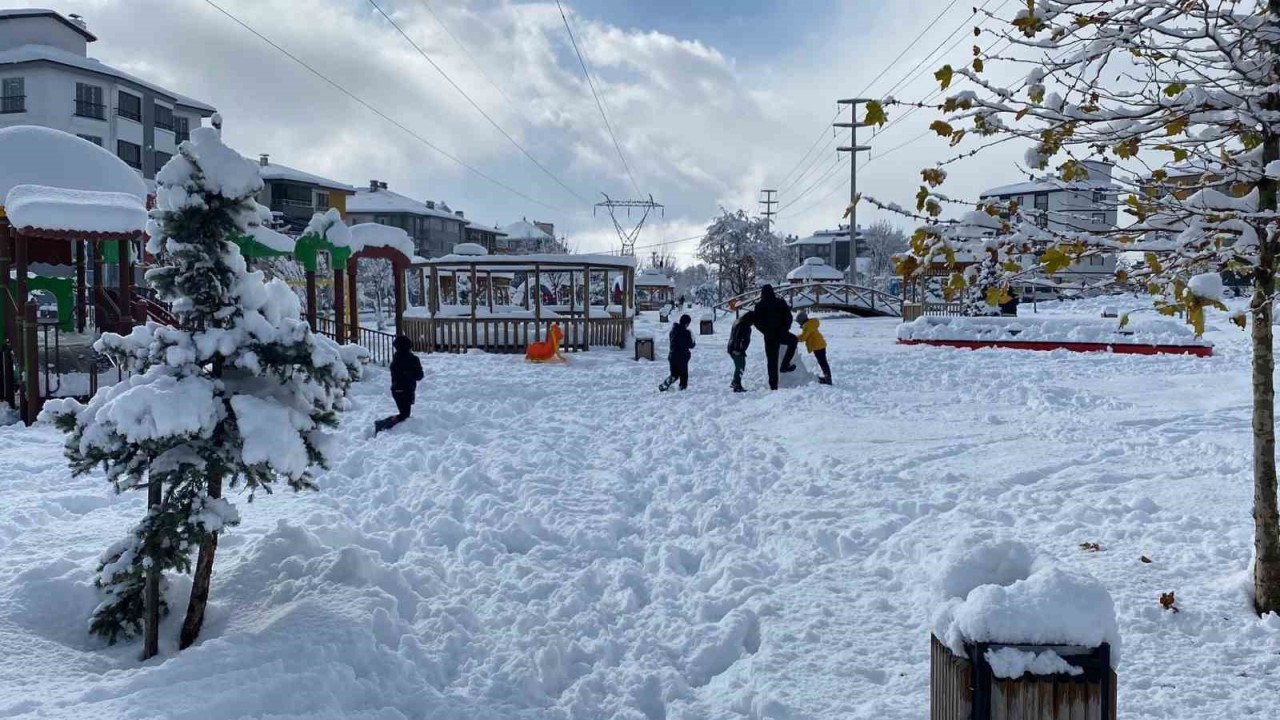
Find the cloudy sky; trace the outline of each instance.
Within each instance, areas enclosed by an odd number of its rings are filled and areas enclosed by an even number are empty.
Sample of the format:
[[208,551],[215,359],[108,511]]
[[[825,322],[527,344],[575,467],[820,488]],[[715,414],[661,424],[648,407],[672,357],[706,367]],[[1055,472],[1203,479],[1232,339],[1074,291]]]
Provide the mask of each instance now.
[[[623,199],[637,195],[602,121],[554,0],[213,0],[225,10],[418,135],[520,195],[462,167],[328,85],[203,0],[60,0],[54,9],[83,15],[100,41],[90,46],[92,56],[218,107],[224,116],[226,139],[245,154],[271,153],[272,160],[360,186],[375,178],[412,197],[443,200],[481,222],[503,224],[525,218],[552,221],[579,251],[608,251],[618,244],[607,216],[592,214],[601,192]],[[829,125],[836,110],[835,99],[863,93],[921,100],[936,88],[931,71],[948,60],[965,64],[973,46],[971,5],[953,0],[918,0],[909,4],[866,0],[562,0],[640,192],[666,205],[665,220],[646,227],[639,246],[661,243],[686,263],[697,241],[672,242],[698,233],[719,208],[757,210],[760,188],[780,188],[779,230],[800,235],[837,224],[848,200],[847,166],[839,166]],[[875,149],[860,160],[859,187],[909,205],[919,183],[918,171],[946,153],[944,142],[921,134],[934,116],[925,110],[863,141]],[[1018,179],[1018,149],[1010,147],[955,169],[947,191],[957,197]],[[529,156],[492,125],[374,8],[375,1]],[[908,72],[935,50],[955,44],[949,54],[928,59],[913,78]],[[49,7],[53,0],[9,1],[5,5]],[[878,217],[864,208],[858,220],[863,224]]]

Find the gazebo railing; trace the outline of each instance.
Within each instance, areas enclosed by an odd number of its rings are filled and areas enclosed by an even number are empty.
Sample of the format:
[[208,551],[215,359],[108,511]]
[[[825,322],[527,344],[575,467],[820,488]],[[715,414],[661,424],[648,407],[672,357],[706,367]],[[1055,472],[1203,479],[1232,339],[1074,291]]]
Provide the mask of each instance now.
[[460,353],[472,348],[498,354],[523,353],[530,343],[546,339],[552,325],[559,325],[564,335],[562,349],[570,351],[585,351],[595,347],[625,347],[633,325],[631,318],[589,318],[576,317],[547,319],[461,318],[405,318],[403,332],[413,341],[415,352],[429,352]]

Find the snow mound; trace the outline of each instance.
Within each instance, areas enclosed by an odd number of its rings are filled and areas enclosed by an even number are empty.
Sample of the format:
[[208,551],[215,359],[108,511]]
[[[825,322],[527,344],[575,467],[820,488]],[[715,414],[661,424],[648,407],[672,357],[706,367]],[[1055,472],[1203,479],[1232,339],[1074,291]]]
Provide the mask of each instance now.
[[14,186],[31,184],[68,189],[130,194],[142,201],[147,197],[147,186],[139,174],[106,149],[70,134],[49,128],[32,126],[15,126],[0,130],[0,197],[6,196]]
[[[966,655],[965,645],[980,642],[1076,646],[1094,649],[1105,642],[1110,645],[1112,666],[1117,665],[1120,641],[1114,603],[1108,591],[1092,576],[1072,571],[1043,560],[1034,560],[1032,550],[1012,540],[987,540],[952,556],[939,575],[937,589],[944,599],[934,617],[933,634],[956,655]],[[1007,669],[1057,667],[1051,659],[1001,656]]]
[[995,677],[1005,679],[1017,679],[1026,674],[1039,675],[1065,674],[1075,676],[1083,674],[1083,668],[1072,665],[1052,650],[1047,650],[1037,653],[1010,647],[1003,647],[986,650],[985,658]]
[[1197,297],[1221,302],[1225,296],[1224,284],[1220,273],[1206,273],[1193,276],[1188,283],[1188,289]]
[[1160,345],[1212,347],[1212,343],[1196,336],[1191,328],[1176,321],[1152,318],[1130,319],[1122,328],[1120,319],[1078,318],[1058,318],[946,317],[928,316],[898,325],[897,336],[900,341],[942,341],[1100,343],[1114,345]]
[[134,194],[72,189],[25,184],[14,186],[5,196],[4,207],[12,227],[88,233],[142,233],[146,226],[148,216],[144,203]]

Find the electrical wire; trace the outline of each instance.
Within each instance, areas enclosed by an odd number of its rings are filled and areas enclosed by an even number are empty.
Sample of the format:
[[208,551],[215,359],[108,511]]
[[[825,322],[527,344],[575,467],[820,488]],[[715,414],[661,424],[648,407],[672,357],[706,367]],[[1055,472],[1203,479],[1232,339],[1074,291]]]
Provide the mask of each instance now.
[[560,0],[555,0],[575,52],[577,56],[601,116],[620,160],[638,196],[643,195],[625,157],[608,116],[601,98],[596,88],[583,53],[578,44]]
[[592,202],[570,187],[539,161],[512,136],[460,87],[407,33],[390,15],[383,10],[376,0],[367,0],[368,2],[450,85],[506,139],[541,171],[567,192],[590,206]]
[[205,0],[206,3],[255,36],[344,95],[356,102],[435,152],[461,167],[496,186],[537,205],[559,212],[566,212],[563,208],[539,200],[487,174],[440,147],[371,104],[273,41],[222,7],[212,0]]

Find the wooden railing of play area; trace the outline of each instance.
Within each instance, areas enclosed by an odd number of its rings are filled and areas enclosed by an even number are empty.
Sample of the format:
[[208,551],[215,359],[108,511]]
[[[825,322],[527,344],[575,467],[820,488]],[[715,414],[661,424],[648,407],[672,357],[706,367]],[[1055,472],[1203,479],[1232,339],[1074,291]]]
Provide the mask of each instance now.
[[573,351],[586,351],[594,347],[624,348],[632,326],[631,318],[594,318],[514,319],[461,317],[457,318],[404,318],[402,332],[412,340],[415,352],[461,353],[471,348],[498,354],[523,353],[530,343],[545,339],[552,325],[559,325],[564,335],[562,349]]

